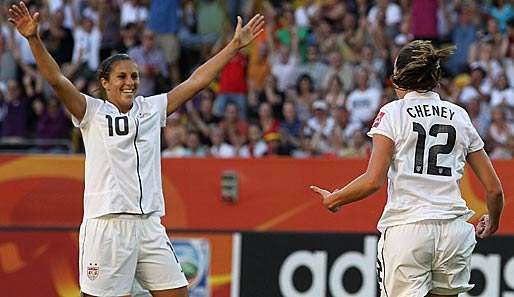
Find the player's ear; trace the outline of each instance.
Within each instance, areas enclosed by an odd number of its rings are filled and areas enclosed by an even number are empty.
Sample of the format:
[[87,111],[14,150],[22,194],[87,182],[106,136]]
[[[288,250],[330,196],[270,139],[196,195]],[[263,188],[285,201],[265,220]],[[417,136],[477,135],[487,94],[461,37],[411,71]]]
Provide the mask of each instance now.
[[109,82],[108,80],[104,78],[100,78],[100,83],[105,90],[108,90]]

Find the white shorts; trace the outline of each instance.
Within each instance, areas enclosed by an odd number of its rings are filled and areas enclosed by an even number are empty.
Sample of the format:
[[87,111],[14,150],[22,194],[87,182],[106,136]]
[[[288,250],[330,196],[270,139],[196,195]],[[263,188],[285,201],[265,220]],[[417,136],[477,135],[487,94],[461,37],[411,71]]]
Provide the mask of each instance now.
[[97,218],[84,220],[81,225],[79,237],[79,275],[81,291],[94,296],[122,296],[131,294],[135,280],[145,289],[152,291],[171,289],[186,286],[188,283],[181,268],[165,229],[161,224],[159,216],[151,215],[138,215],[119,214],[115,215],[108,215]]
[[381,297],[424,297],[429,293],[444,295],[454,295],[471,290],[474,286],[469,284],[471,255],[476,244],[474,226],[464,220],[457,219],[453,220],[428,221],[390,227],[386,228],[379,241],[377,253],[377,274],[381,292]]

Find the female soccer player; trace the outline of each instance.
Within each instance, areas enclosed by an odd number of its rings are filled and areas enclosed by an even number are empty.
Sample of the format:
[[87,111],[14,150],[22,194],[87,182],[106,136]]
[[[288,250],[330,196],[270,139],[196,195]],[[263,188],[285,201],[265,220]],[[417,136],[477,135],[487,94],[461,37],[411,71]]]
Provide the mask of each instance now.
[[102,62],[98,71],[100,87],[100,99],[81,94],[61,72],[58,65],[48,52],[38,34],[39,13],[30,14],[24,2],[9,8],[9,20],[28,41],[41,73],[73,116],[73,123],[82,130],[86,153],[85,172],[84,217],[80,230],[79,270],[81,291],[87,296],[126,296],[131,294],[132,285],[135,280],[155,296],[179,297],[187,296],[187,281],[181,269],[160,218],[164,213],[164,203],[161,181],[160,156],[160,141],[161,127],[165,126],[167,116],[213,80],[224,65],[242,48],[246,46],[263,30],[264,17],[256,14],[243,28],[240,16],[233,37],[226,47],[200,67],[185,81],[168,93],[149,97],[135,97],[139,82],[139,72],[135,63],[125,54],[114,55]]
[[463,174],[465,162],[469,163],[486,190],[488,213],[481,217],[476,229],[476,235],[480,238],[485,238],[493,234],[498,228],[503,205],[503,192],[500,182],[490,161],[483,148],[483,143],[464,109],[454,104],[440,99],[440,95],[432,91],[437,86],[441,76],[441,62],[451,54],[453,47],[436,50],[430,42],[417,40],[409,43],[401,49],[396,60],[392,78],[399,100],[387,104],[381,108],[368,134],[373,138],[373,149],[366,172],[341,189],[331,192],[312,185],[312,190],[320,195],[324,206],[331,211],[337,211],[341,206],[364,198],[379,190],[388,176],[388,200],[377,227],[382,234],[378,244],[378,276],[382,297],[419,297],[456,296],[460,293],[470,290],[473,286],[469,284],[471,255],[476,242],[473,224],[466,222],[474,215],[462,198],[459,188],[459,182]]

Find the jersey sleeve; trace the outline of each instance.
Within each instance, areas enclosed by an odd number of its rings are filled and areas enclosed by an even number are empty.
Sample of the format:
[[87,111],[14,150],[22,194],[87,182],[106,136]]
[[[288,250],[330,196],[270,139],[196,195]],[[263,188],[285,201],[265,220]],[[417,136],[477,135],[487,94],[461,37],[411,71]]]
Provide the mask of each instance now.
[[82,128],[86,126],[90,121],[93,117],[93,116],[101,105],[103,104],[103,101],[99,99],[94,98],[85,94],[81,94],[85,97],[86,101],[86,111],[81,121],[72,115],[72,122],[75,127]]
[[146,100],[150,102],[156,106],[160,115],[161,128],[166,126],[167,112],[167,93],[162,93],[164,94],[160,94],[148,97]]
[[484,143],[473,124],[468,114],[464,111],[467,122],[468,130],[467,128],[468,134],[469,144],[467,150],[468,148],[468,153],[470,153],[478,151],[484,147]]
[[372,126],[370,130],[367,134],[370,138],[371,137],[377,134],[385,136],[389,138],[394,142],[395,140],[394,125],[393,121],[392,108],[390,108],[390,105],[384,105],[379,111],[373,122]]

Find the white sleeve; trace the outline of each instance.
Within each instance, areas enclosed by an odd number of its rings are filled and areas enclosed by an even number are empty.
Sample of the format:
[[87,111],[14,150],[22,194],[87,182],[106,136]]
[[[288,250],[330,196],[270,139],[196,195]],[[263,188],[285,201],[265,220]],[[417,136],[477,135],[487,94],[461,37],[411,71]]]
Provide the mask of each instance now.
[[104,102],[103,100],[94,98],[87,95],[80,93],[85,97],[86,103],[86,111],[82,119],[82,120],[77,119],[76,117],[72,115],[72,122],[75,127],[82,128],[86,126],[90,121],[91,120],[98,109]]
[[468,134],[469,144],[467,150],[468,148],[468,153],[470,153],[475,152],[480,150],[484,147],[484,143],[477,131],[475,127],[474,127],[470,118],[468,114],[464,111],[465,112],[465,116],[467,121],[468,129],[467,128]]
[[391,113],[391,108],[387,108],[391,105],[387,105],[382,107],[375,118],[375,119],[370,130],[367,134],[370,138],[371,137],[376,134],[380,134],[389,138],[395,143],[395,138],[394,127],[392,119],[394,117]]
[[167,97],[167,93],[163,93],[157,95],[151,96],[146,98],[146,100],[157,107],[159,114],[160,112],[161,127],[165,127],[166,126],[167,112],[167,101],[168,103]]

